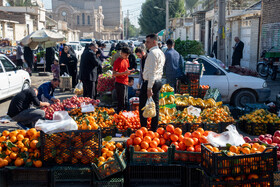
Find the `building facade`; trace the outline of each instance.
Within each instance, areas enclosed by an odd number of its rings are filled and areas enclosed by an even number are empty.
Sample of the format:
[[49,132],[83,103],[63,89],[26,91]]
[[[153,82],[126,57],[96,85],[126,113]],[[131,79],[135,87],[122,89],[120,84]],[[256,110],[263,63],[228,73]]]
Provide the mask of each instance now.
[[67,22],[70,29],[77,30],[81,30],[80,36],[85,38],[108,39],[120,39],[121,33],[121,0],[79,0],[81,1],[73,0],[52,0],[52,13],[47,16],[57,21],[61,20]]

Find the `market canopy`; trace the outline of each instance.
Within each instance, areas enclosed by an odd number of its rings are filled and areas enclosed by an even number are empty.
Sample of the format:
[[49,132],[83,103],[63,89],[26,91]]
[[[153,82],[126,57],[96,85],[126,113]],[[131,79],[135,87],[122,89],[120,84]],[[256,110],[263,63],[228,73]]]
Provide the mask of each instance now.
[[157,35],[159,36],[163,36],[165,32],[165,29],[161,30]]
[[46,48],[56,46],[56,43],[64,40],[64,36],[62,34],[53,32],[49,30],[42,29],[34,32],[27,36],[22,39],[21,42],[24,44],[22,45],[28,46],[32,49],[36,49],[38,45],[42,45],[42,47]]

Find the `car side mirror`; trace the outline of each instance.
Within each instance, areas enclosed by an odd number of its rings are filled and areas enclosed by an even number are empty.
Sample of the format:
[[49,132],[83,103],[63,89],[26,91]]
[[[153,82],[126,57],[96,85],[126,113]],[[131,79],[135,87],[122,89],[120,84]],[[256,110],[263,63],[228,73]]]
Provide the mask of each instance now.
[[219,69],[217,69],[215,73],[215,75],[221,75],[222,73],[223,72]]

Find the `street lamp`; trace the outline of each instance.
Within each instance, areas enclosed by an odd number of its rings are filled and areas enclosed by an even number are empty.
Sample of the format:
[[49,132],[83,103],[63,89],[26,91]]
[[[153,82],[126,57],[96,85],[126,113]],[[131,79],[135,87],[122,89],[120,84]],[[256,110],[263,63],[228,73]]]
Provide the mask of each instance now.
[[169,0],[165,0],[166,2],[166,9],[160,8],[156,6],[154,6],[154,10],[155,9],[163,11],[166,11],[166,28],[165,41],[167,40],[168,27],[169,23]]

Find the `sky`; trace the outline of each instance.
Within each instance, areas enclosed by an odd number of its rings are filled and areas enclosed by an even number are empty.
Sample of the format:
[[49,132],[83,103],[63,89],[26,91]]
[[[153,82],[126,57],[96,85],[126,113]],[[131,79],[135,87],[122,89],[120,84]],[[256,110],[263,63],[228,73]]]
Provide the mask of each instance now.
[[[138,18],[140,14],[141,10],[141,5],[147,0],[122,0],[122,8],[124,15],[125,18],[127,14],[127,10],[129,10],[129,16],[131,23],[137,27],[139,27],[138,20]],[[44,4],[46,9],[51,9],[51,0],[41,0]]]

